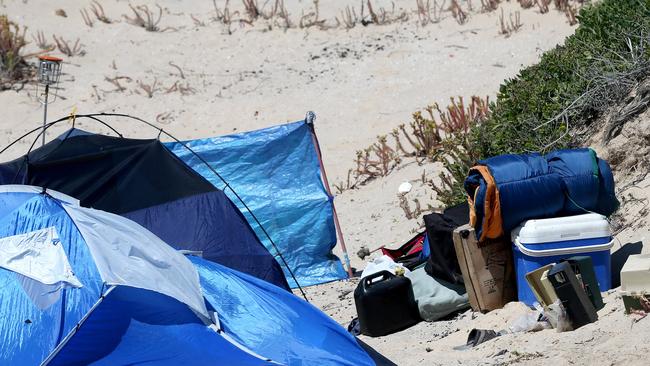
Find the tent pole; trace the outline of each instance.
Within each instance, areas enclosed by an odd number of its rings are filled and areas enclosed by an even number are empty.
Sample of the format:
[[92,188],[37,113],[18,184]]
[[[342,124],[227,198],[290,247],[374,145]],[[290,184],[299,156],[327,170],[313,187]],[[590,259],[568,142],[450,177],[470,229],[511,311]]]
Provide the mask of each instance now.
[[319,162],[321,174],[325,188],[332,201],[333,216],[336,229],[339,239],[344,258],[344,261],[347,268],[348,277],[351,278],[354,276],[352,270],[348,253],[346,247],[345,242],[341,228],[335,205],[333,200],[334,196],[331,191],[322,158],[322,154],[314,126],[315,113],[310,111],[307,114],[305,121],[310,128],[312,133],[312,137]]

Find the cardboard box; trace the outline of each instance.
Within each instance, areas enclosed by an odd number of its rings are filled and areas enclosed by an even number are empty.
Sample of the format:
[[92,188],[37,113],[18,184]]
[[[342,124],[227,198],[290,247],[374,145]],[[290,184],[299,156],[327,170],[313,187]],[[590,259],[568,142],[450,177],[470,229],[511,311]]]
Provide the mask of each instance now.
[[516,300],[516,291],[511,244],[507,239],[493,240],[483,243],[479,247],[474,230],[470,225],[465,225],[456,229],[453,234],[454,245],[471,306],[475,311],[486,312],[501,308],[507,303]]

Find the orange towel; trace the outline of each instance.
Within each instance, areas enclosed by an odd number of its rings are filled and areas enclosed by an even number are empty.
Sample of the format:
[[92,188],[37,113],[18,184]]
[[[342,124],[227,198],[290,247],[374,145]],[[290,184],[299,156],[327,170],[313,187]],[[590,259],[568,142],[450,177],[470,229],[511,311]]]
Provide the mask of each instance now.
[[[481,242],[487,239],[496,239],[504,236],[502,221],[499,192],[496,183],[487,166],[478,165],[471,168],[470,171],[475,170],[482,176],[486,183],[487,188],[484,205],[484,215],[482,225],[481,237],[477,239]],[[468,201],[470,209],[470,225],[476,228],[477,220],[475,209],[475,198],[479,187],[477,186],[474,191],[474,197],[468,195]]]

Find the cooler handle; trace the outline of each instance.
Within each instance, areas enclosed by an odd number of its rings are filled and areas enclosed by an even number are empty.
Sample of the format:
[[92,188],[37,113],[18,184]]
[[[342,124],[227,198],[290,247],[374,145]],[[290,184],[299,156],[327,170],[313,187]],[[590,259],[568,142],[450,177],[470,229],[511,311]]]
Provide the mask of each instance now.
[[[394,276],[391,272],[386,270],[383,270],[367,276],[363,278],[363,288],[365,289],[369,287],[373,284],[376,283],[381,282],[387,279],[394,277]],[[382,279],[374,282],[372,280],[379,277],[382,277]]]
[[602,251],[611,249],[614,243],[614,239],[607,243],[585,246],[570,248],[547,249],[543,250],[535,250],[527,248],[521,244],[517,237],[514,241],[515,246],[524,254],[529,256],[536,257],[540,257],[560,255],[576,254],[581,253],[589,252]]

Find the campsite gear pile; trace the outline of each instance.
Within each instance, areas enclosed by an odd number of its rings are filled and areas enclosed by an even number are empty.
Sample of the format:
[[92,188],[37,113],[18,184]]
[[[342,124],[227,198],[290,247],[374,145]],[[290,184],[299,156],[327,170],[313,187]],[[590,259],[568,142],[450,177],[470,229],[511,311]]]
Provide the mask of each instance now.
[[[540,316],[545,316],[543,322],[564,329],[570,320],[574,329],[598,319],[596,311],[603,306],[601,292],[611,289],[611,261],[610,250],[613,244],[611,229],[605,216],[612,214],[619,206],[614,191],[614,183],[610,166],[590,149],[557,150],[548,154],[501,155],[481,161],[471,169],[464,184],[469,204],[463,213],[463,206],[450,208],[442,214],[432,214],[424,217],[427,228],[423,241],[418,235],[397,250],[381,249],[385,253],[391,253],[396,262],[412,263],[408,260],[426,258],[426,272],[435,280],[464,285],[470,305],[476,311],[485,312],[501,308],[507,303],[517,299],[533,307],[537,301],[541,304]],[[423,249],[417,257],[420,241]],[[420,306],[421,317],[428,320],[424,315]],[[411,277],[417,272],[413,271],[407,276]],[[436,292],[431,288],[424,291]]]
[[[605,216],[612,214],[618,206],[614,191],[613,177],[609,166],[590,149],[557,150],[544,156],[537,154],[499,156],[484,160],[471,169],[465,183],[470,209],[470,224],[474,227],[479,247],[488,248],[494,245],[489,239],[510,238],[513,253],[507,256],[514,261],[518,300],[532,307],[537,300],[556,320],[559,316],[548,309],[555,304],[561,304],[561,311],[565,311],[574,329],[597,320],[597,310],[603,306],[601,292],[611,289],[611,263],[610,250],[613,244],[611,229]],[[477,283],[465,283],[470,294],[476,291]],[[477,270],[481,270],[481,263],[473,265]],[[505,288],[508,283],[496,282]],[[474,305],[475,310],[483,310],[480,306]]]

